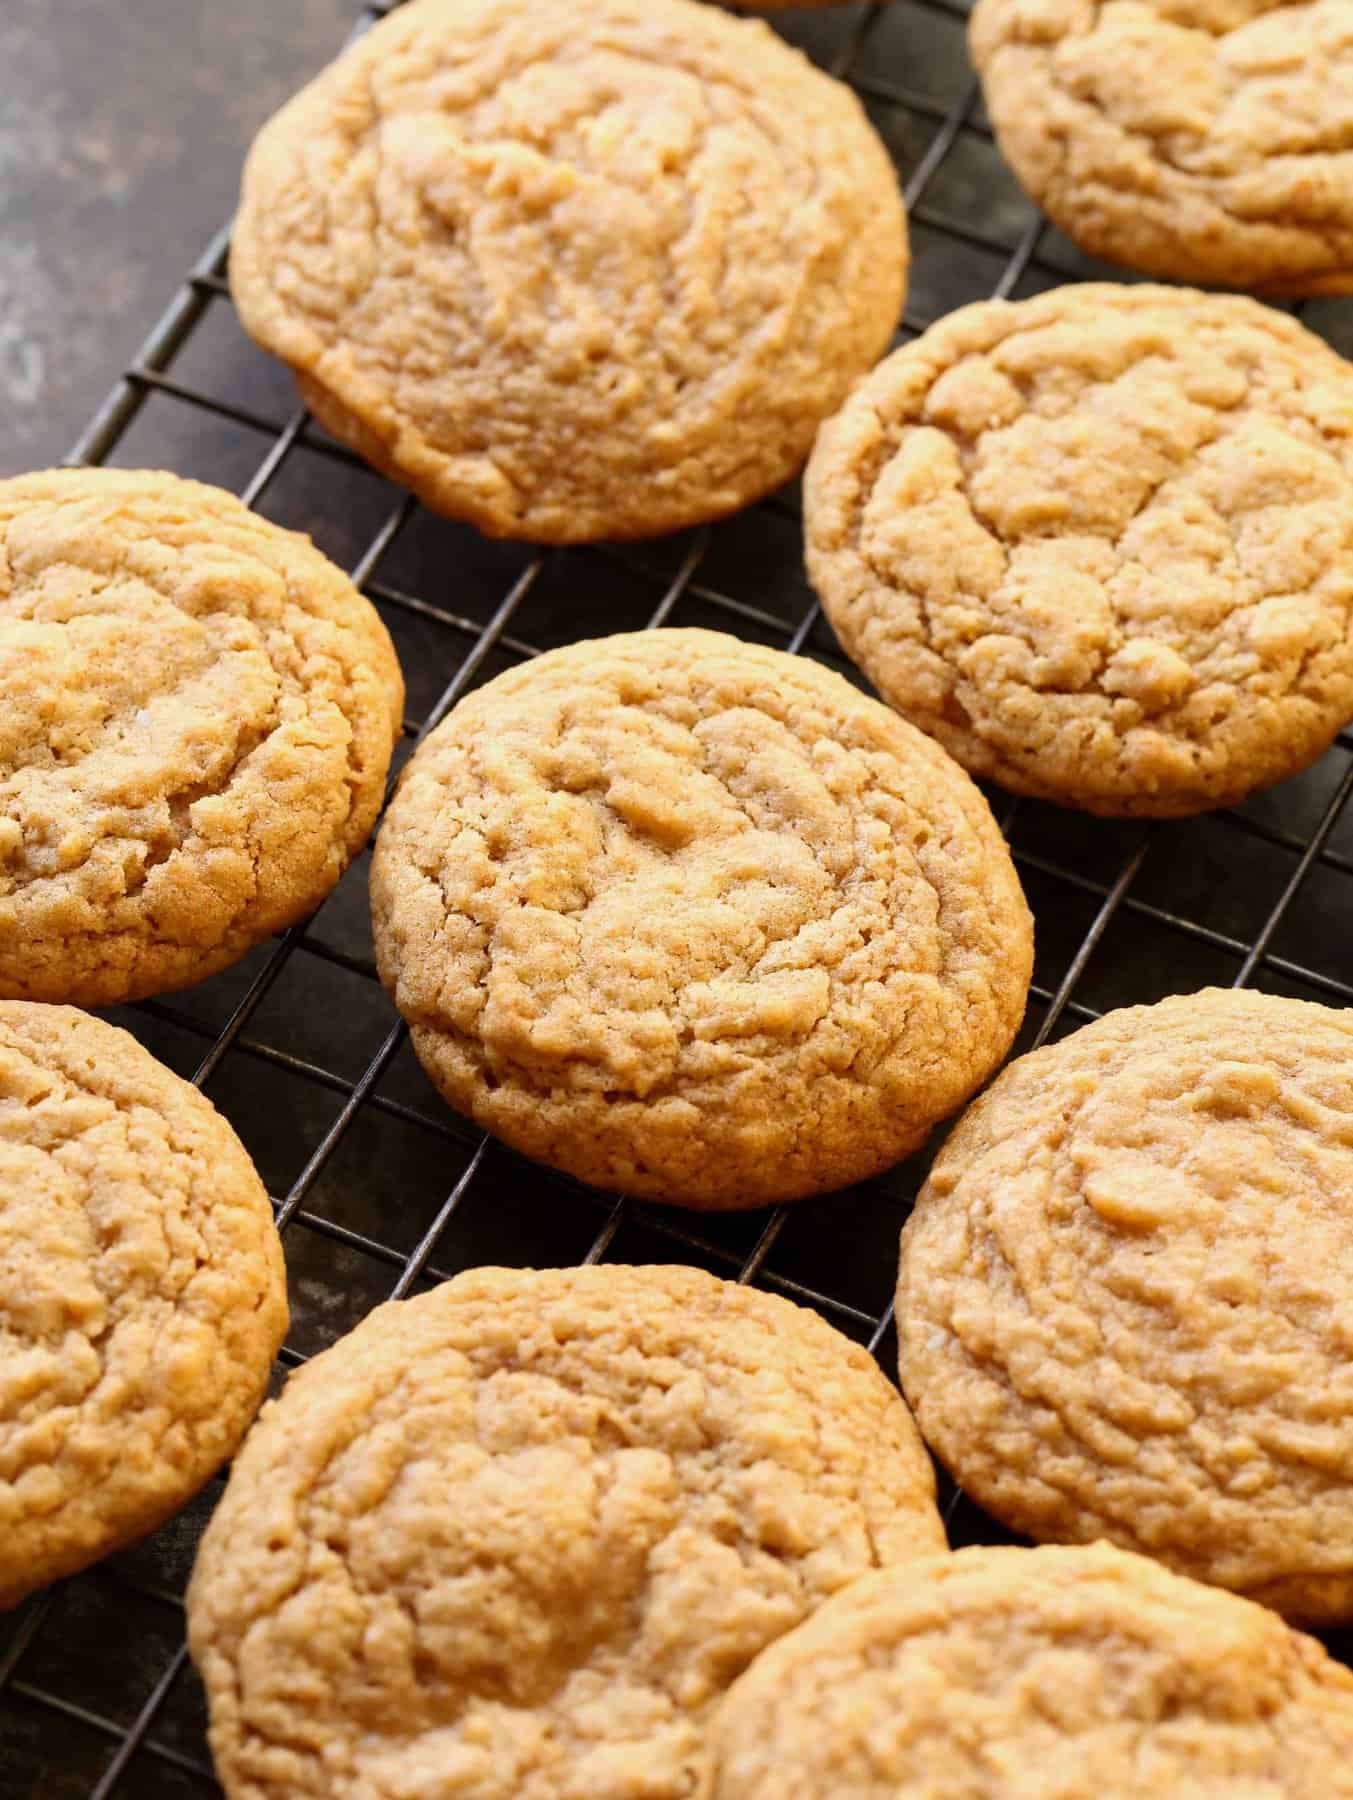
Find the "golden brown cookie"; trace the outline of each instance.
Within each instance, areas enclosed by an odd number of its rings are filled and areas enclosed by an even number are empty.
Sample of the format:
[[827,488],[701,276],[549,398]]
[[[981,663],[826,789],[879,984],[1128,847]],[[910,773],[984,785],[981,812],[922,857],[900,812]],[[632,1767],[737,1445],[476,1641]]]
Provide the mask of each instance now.
[[957,311],[878,366],[820,435],[805,482],[808,569],[843,643],[888,700],[974,772],[1019,792],[1108,815],[1178,816],[1229,803],[1310,764],[1353,713],[1353,367],[1293,320],[1245,298],[1163,288],[1081,284],[1018,303],[988,302]]
[[1037,1540],[1087,1541],[1102,1536],[1312,1623],[1353,1618],[1353,1012],[1259,993],[1211,990],[1117,1012],[1013,1064],[968,1111],[940,1155],[902,1235],[898,1321],[902,1383],[927,1440],[979,1505]]
[[203,1541],[188,1598],[191,1649],[208,1690],[215,1764],[230,1800],[267,1794],[363,1800],[370,1796],[467,1794],[479,1800],[675,1800],[694,1792],[709,1709],[761,1648],[862,1572],[943,1549],[931,1467],[903,1403],[869,1356],[804,1308],[691,1269],[608,1266],[547,1272],[477,1269],[415,1300],[386,1305],[293,1377],[248,1439]]
[[194,983],[239,958],[252,944],[304,916],[328,893],[374,823],[401,714],[403,689],[391,641],[373,608],[307,539],[267,523],[225,492],[162,473],[72,468],[0,482],[0,994],[104,1005]]
[[409,764],[379,836],[370,884],[378,962],[429,1075],[453,1104],[517,1149],[597,1185],[702,1207],[743,1208],[850,1184],[896,1163],[983,1080],[1006,1052],[1022,1017],[1031,969],[1031,921],[1007,850],[983,797],[940,749],[838,676],[807,660],[702,630],[660,630],[579,643],[508,671],[461,703]]
[[1353,289],[1353,156],[1348,137],[1348,93],[1353,80],[1353,23],[1344,0],[981,0],[972,13],[970,44],[999,146],[1032,199],[1088,253],[1167,279],[1295,294],[1345,293]]
[[496,534],[553,543],[660,533],[728,513],[782,483],[803,463],[817,426],[886,346],[902,307],[907,253],[903,209],[890,160],[855,97],[758,23],[682,0],[411,0],[351,47],[263,129],[248,158],[231,256],[232,293],[247,331],[291,365],[318,420],[436,510]]
[[1353,1793],[1353,1677],[1317,1644],[1258,1606],[1178,1577],[1136,1556],[1099,1544],[1086,1548],[982,1548],[865,1577],[767,1650],[731,1690],[710,1728],[711,1761],[701,1800],[1140,1800],[1347,1800]]
[[267,1195],[237,1136],[202,1094],[166,1069],[125,1032],[69,1008],[0,1000],[0,1609],[147,1533],[179,1509],[234,1451],[258,1405],[287,1325],[283,1258]]

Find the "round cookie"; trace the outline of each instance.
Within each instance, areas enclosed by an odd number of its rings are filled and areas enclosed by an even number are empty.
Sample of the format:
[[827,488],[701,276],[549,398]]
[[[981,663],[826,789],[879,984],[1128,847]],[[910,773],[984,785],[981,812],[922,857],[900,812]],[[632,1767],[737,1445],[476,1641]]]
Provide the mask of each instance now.
[[401,715],[403,688],[392,645],[375,611],[308,539],[267,523],[225,492],[162,473],[72,468],[0,482],[0,995],[102,1006],[195,983],[241,957],[254,943],[302,918],[328,893],[375,821]]
[[1013,1064],[968,1111],[939,1156],[902,1235],[898,1322],[902,1383],[926,1439],[979,1505],[1038,1540],[1086,1541],[1102,1536],[1314,1624],[1353,1618],[1353,1077],[1353,1013],[1254,992],[1211,990],[1117,1012]]
[[410,0],[353,45],[263,128],[247,160],[231,255],[231,288],[245,329],[293,367],[306,402],[326,427],[436,510],[496,535],[559,543],[662,533],[733,511],[784,482],[807,456],[816,427],[886,347],[902,307],[907,259],[905,220],[893,166],[854,95],[756,22],[683,0]]
[[1294,294],[1353,292],[1353,156],[1347,132],[1348,90],[1353,78],[1353,26],[1344,0],[979,0],[970,25],[970,47],[1000,148],[1029,195],[1085,252],[1166,279]]
[[267,1195],[239,1139],[202,1094],[165,1068],[124,1031],[71,1009],[0,1000],[0,1609],[150,1532],[179,1509],[232,1454],[258,1405],[287,1325],[284,1265]]
[[1230,803],[1311,763],[1353,714],[1353,368],[1293,320],[1245,298],[1143,286],[1076,285],[1018,303],[988,302],[957,311],[878,366],[821,434],[805,482],[807,566],[842,642],[888,700],[974,772],[1019,792],[1108,815],[1179,816]]
[[976,1548],[858,1581],[769,1649],[732,1688],[709,1729],[710,1760],[700,1800],[1136,1800],[1151,1793],[1186,1800],[1331,1800],[1353,1794],[1353,1677],[1317,1644],[1259,1606],[1178,1577],[1139,1557],[1100,1544],[1085,1548]]
[[847,1185],[892,1166],[976,1088],[1006,1053],[1022,1016],[1031,970],[1032,924],[1006,848],[983,797],[943,751],[837,675],[808,660],[699,630],[657,630],[570,645],[508,671],[461,703],[413,757],[380,831],[370,885],[378,963],[429,1076],[454,1105],[518,1150],[600,1186],[711,1209],[747,1207]]
[[190,1644],[210,1699],[212,1752],[227,1795],[358,1796],[467,1793],[479,1800],[677,1800],[695,1790],[709,1710],[761,1648],[862,1572],[944,1549],[931,1467],[903,1403],[869,1356],[804,1308],[690,1269],[610,1266],[550,1271],[475,1270],[417,1299],[385,1305],[292,1378],[248,1439],[202,1543],[188,1598]]

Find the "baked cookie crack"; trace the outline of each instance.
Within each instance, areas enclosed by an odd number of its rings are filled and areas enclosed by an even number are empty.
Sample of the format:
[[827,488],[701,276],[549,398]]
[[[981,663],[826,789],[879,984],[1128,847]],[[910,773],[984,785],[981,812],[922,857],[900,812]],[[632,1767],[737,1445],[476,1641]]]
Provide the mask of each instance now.
[[269,524],[227,494],[161,473],[72,469],[0,482],[0,992],[109,1004],[199,980],[318,904],[364,840],[379,805],[404,697],[393,650],[375,611],[308,541]]
[[494,533],[548,542],[647,534],[719,516],[793,473],[818,422],[885,344],[900,307],[906,260],[905,226],[891,164],[853,97],[760,27],[671,0],[606,0],[583,18],[564,0],[418,0],[364,37],[265,127],[249,157],[232,253],[231,283],[245,328],[290,363],[317,418],[440,510]]
[[1353,704],[1353,669],[1348,650],[1353,594],[1345,550],[1353,534],[1353,471],[1347,426],[1353,418],[1353,373],[1319,341],[1249,301],[1160,289],[1092,286],[962,310],[883,363],[821,436],[805,486],[809,571],[844,645],[893,704],[940,739],[968,767],[1015,790],[1111,813],[1172,815],[1219,804],[1302,766],[1329,743]]
[[[416,758],[392,805],[373,867],[373,909],[380,962],[432,1077],[482,1122],[516,1140],[528,1125],[536,1154],[596,1180],[598,1145],[618,1159],[602,1183],[658,1190],[663,1162],[710,1150],[703,1182],[721,1161],[760,1192],[775,1141],[789,1166],[828,1157],[837,1134],[906,1140],[914,1078],[934,1103],[971,1078],[994,1017],[1004,1017],[1002,916],[1014,892],[1007,854],[982,800],[944,759],[839,679],[776,653],[741,650],[715,633],[659,632],[549,653],[463,703]],[[1008,922],[1022,951],[1027,942],[1020,906]],[[644,1119],[663,1121],[652,1143]]]

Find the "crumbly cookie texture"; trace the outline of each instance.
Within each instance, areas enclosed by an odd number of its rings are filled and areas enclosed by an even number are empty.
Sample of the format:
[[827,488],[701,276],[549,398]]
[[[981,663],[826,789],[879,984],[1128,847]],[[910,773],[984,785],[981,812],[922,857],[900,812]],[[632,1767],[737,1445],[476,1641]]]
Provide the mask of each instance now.
[[892,1165],[977,1086],[1005,1054],[1021,1019],[1031,970],[1032,926],[1005,844],[979,791],[940,749],[841,678],[808,660],[698,630],[660,630],[579,643],[507,672],[460,704],[411,761],[379,835],[370,883],[378,961],[426,1069],[453,1105],[523,1152],[598,1185],[703,1207],[746,1207],[845,1185]]
[[1353,713],[1353,367],[1293,320],[1246,298],[1163,288],[1083,284],[1019,303],[984,303],[955,312],[877,367],[820,435],[805,484],[808,569],[843,643],[888,699],[973,771],[1014,790],[1106,815],[1178,816],[1229,803],[1312,762]]
[[283,1259],[267,1195],[236,1134],[199,1092],[166,1069],[125,1032],[70,1008],[0,1000],[0,1609],[147,1533],[183,1505],[233,1452],[259,1403],[287,1323]]
[[1353,291],[1353,156],[1347,132],[1347,94],[1353,79],[1353,27],[1345,0],[1105,0],[979,0],[972,17],[970,43],[1000,147],[1030,196],[1087,252],[1166,279],[1298,294]]
[[255,942],[303,917],[328,892],[374,823],[401,714],[403,686],[391,642],[373,608],[307,539],[262,520],[225,492],[162,473],[73,468],[0,482],[0,994],[100,1006],[190,984],[236,960]]
[[709,1709],[761,1648],[862,1572],[944,1549],[931,1467],[903,1403],[869,1356],[802,1307],[690,1269],[609,1267],[548,1271],[475,1270],[414,1301],[387,1304],[291,1379],[249,1438],[203,1541],[188,1598],[191,1647],[207,1688],[216,1769],[231,1800],[316,1795],[328,1800],[394,1800],[432,1793],[504,1800],[676,1800],[695,1791]]
[[295,369],[306,401],[325,425],[436,510],[496,534],[556,543],[664,532],[727,513],[782,483],[807,456],[816,427],[885,348],[902,307],[907,256],[904,214],[892,163],[855,97],[759,23],[688,0],[413,0],[365,35],[264,127],[247,161],[231,256],[231,286],[245,328]]
[[1265,994],[1213,990],[1118,1012],[1012,1065],[965,1116],[942,1152],[903,1232],[897,1318],[903,1385],[927,1440],[980,1505],[1034,1539],[1083,1541],[1103,1536],[1315,1624],[1353,1618],[1353,1212],[1353,1013]]
[[865,1577],[767,1650],[729,1692],[710,1728],[710,1762],[703,1800],[994,1800],[1136,1800],[1153,1793],[1180,1800],[1346,1800],[1353,1792],[1353,1677],[1316,1643],[1259,1606],[1178,1577],[1137,1556],[1099,1544],[1084,1548],[984,1548]]

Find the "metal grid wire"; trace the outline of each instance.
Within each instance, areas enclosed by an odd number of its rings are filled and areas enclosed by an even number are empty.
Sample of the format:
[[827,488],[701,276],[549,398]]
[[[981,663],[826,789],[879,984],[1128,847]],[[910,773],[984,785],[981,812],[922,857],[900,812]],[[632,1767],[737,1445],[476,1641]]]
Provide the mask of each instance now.
[[[709,1218],[611,1198],[519,1160],[446,1111],[423,1081],[374,975],[361,858],[315,917],[194,991],[117,1013],[153,1051],[207,1090],[240,1132],[268,1181],[287,1253],[294,1326],[280,1363],[293,1368],[383,1299],[414,1293],[470,1264],[686,1260],[804,1301],[893,1366],[890,1294],[898,1228],[924,1172],[924,1156],[852,1192],[756,1214]],[[472,686],[550,644],[644,625],[704,623],[846,667],[802,579],[797,498],[783,493],[731,521],[650,544],[534,553],[432,518],[311,424],[276,365],[244,342],[229,307],[226,230],[215,237],[70,455],[71,463],[165,464],[233,488],[270,517],[311,531],[377,605],[395,637],[411,688],[405,754]],[[1020,1052],[1121,1004],[1212,984],[1251,984],[1337,1004],[1353,1003],[1353,959],[1344,927],[1353,873],[1353,758],[1347,734],[1312,771],[1236,809],[1176,825],[1109,824],[992,794],[1038,920],[1039,958]],[[201,1694],[183,1648],[182,1593],[197,1538],[220,1482],[147,1543],[33,1599],[0,1626],[0,1786],[6,1795],[165,1798],[214,1794]],[[911,215],[914,259],[904,338],[969,299],[1026,294],[1099,269],[1087,263],[1031,209],[997,158],[964,50],[961,0],[901,0],[789,17],[786,33],[859,92],[897,161]],[[1001,1531],[946,1484],[945,1513],[954,1542],[998,1540]],[[1307,322],[1344,350],[1353,349],[1353,306],[1321,302],[1304,309]]]

